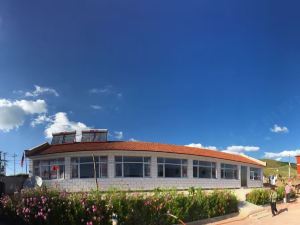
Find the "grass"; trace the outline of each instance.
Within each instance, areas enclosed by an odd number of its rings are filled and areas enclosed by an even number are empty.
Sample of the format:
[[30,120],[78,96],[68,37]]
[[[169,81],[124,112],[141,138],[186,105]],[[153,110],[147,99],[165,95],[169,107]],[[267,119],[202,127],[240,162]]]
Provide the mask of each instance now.
[[[277,174],[283,177],[288,177],[289,165],[289,163],[288,162],[284,162],[268,159],[261,159],[261,161],[263,161],[267,163],[267,165],[264,169],[264,171],[263,171],[265,176],[273,175]],[[291,175],[292,177],[297,176],[297,172],[296,165],[295,163],[291,163]],[[278,169],[278,173],[277,171]]]

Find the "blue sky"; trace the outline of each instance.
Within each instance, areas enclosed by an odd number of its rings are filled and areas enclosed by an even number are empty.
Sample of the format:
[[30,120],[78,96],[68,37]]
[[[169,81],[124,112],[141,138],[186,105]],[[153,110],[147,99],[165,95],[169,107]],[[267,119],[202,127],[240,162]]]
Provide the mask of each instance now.
[[300,25],[299,2],[265,1],[191,1],[187,2],[177,1],[18,1],[4,0],[0,2],[0,150],[8,152],[9,172],[13,172],[12,153],[18,154],[17,172],[21,172],[19,165],[22,151],[48,140],[46,136],[60,128],[106,128],[110,130],[112,140],[134,140],[202,146],[241,153],[260,158],[265,156],[276,159],[288,160],[287,155],[299,153],[300,93],[299,89]]

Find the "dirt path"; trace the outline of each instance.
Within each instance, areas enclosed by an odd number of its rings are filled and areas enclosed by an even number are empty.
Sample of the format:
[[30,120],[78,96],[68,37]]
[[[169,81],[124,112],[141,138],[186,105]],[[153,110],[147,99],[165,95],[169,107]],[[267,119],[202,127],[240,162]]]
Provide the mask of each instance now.
[[238,221],[237,222],[225,223],[228,225],[299,225],[300,223],[300,203],[293,203],[289,204],[283,204],[276,206],[279,211],[279,215],[273,217],[271,213],[270,209],[256,215],[251,216],[248,218],[244,220]]

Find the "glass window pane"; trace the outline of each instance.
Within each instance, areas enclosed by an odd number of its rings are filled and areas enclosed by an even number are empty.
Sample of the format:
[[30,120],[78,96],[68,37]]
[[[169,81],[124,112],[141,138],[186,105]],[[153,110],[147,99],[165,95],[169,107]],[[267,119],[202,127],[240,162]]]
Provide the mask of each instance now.
[[165,158],[165,163],[174,164],[181,164],[181,159],[167,158]]
[[124,163],[124,177],[143,177],[143,164],[141,163]]
[[144,162],[147,163],[151,163],[151,157],[144,157]]
[[59,179],[64,179],[65,177],[65,166],[63,165],[59,165],[58,176]]
[[71,162],[72,164],[79,163],[79,161],[77,157],[75,158],[71,158]]
[[100,156],[100,162],[107,162],[108,161],[108,157],[106,156]]
[[181,166],[179,165],[165,164],[165,177],[181,177]]
[[123,158],[123,162],[143,162],[143,157],[132,157],[124,156]]
[[164,158],[157,158],[157,163],[164,163]]
[[182,159],[182,164],[187,165],[188,163],[189,162],[185,159]]
[[94,165],[91,163],[87,164],[80,164],[80,178],[93,178],[94,176]]
[[193,160],[193,165],[198,165],[198,160]]
[[118,177],[122,177],[122,164],[118,163],[116,164],[115,165],[115,176]]
[[199,178],[211,178],[211,167],[199,167]]
[[182,177],[187,177],[187,166],[182,166]]
[[87,163],[91,162],[92,163],[93,161],[93,157],[80,157],[80,163]]
[[151,176],[150,171],[150,164],[145,164],[144,167],[144,176],[146,177],[150,177]]
[[107,163],[101,163],[100,166],[100,177],[104,177],[103,178],[108,176],[107,173],[108,175]]
[[122,162],[122,156],[115,156],[115,161],[118,162]]
[[158,177],[163,177],[164,176],[163,169],[164,168],[162,164],[159,164],[158,167]]
[[199,166],[206,167],[211,167],[211,164],[213,163],[204,161],[199,161]]
[[41,166],[41,173],[42,179],[46,179],[46,180],[50,178],[50,167],[48,166]]
[[216,167],[212,167],[212,178],[216,178]]
[[71,178],[78,178],[78,165],[71,165]]
[[40,176],[40,171],[39,167],[34,167],[34,176]]
[[198,167],[194,166],[193,169],[193,177],[196,178],[198,177]]

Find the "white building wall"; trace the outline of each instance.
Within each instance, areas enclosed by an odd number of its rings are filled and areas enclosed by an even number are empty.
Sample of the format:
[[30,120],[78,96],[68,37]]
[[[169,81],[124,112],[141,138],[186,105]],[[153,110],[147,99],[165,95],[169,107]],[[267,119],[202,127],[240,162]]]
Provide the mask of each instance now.
[[[262,187],[262,180],[258,181],[250,180],[250,167],[254,167],[259,168],[259,166],[254,166],[247,164],[231,161],[205,157],[167,153],[155,152],[129,151],[98,151],[94,152],[86,152],[66,153],[32,157],[33,160],[40,160],[65,157],[65,179],[57,180],[44,180],[45,185],[58,188],[70,192],[74,192],[87,191],[92,189],[96,189],[96,184],[95,179],[70,179],[70,157],[91,156],[93,154],[96,156],[103,155],[108,156],[108,178],[98,178],[98,182],[100,190],[106,190],[113,188],[128,190],[151,190],[157,188],[169,188],[186,189],[193,187],[206,189],[237,188],[241,188],[240,171],[241,165],[248,167],[247,181],[248,187]],[[131,156],[146,156],[151,157],[151,178],[116,178],[115,175],[114,156],[118,155]],[[161,178],[157,177],[157,157],[163,157],[188,159],[188,178]],[[193,178],[193,160],[199,160],[217,162],[217,179],[205,179]],[[221,179],[221,172],[220,167],[221,163],[225,163],[238,165],[238,179]],[[33,171],[32,164],[30,162],[30,172]]]

